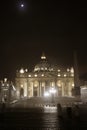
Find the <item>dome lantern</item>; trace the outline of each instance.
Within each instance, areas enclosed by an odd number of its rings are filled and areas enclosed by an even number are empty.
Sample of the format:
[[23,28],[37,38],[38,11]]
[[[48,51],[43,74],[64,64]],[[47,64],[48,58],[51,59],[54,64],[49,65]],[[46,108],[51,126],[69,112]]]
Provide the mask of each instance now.
[[46,59],[46,57],[44,53],[42,53],[41,59],[44,60]]

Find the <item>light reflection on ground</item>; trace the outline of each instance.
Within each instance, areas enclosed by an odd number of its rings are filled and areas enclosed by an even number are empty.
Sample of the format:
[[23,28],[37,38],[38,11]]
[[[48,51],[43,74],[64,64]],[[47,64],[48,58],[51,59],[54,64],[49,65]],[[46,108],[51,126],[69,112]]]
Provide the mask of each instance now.
[[52,113],[56,113],[57,111],[57,107],[55,106],[44,106],[44,112],[46,113],[50,113],[48,112]]

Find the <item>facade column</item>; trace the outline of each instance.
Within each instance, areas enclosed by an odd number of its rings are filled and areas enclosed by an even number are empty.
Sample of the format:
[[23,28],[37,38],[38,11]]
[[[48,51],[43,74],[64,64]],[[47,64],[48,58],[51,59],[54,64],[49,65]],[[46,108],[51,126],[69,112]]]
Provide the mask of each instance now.
[[39,82],[38,80],[38,98],[40,94]]
[[69,96],[73,95],[71,93],[71,85],[72,85],[69,80],[69,87],[68,92],[69,90]]
[[56,93],[57,98],[58,96],[58,83],[57,85],[58,81],[57,79],[55,82],[57,92]]
[[27,84],[25,80],[23,84],[24,90],[24,97],[28,96],[27,95]]
[[62,83],[62,96],[64,96],[64,83]]
[[44,94],[45,92],[45,85],[44,87]]
[[34,90],[34,86],[32,81],[32,98],[34,95],[34,91],[33,93]]
[[28,76],[27,78],[27,99],[28,97],[29,90],[28,87]]
[[39,86],[38,84],[37,92],[37,96],[39,96]]
[[39,94],[41,97],[41,82],[39,82]]
[[18,100],[20,97],[20,85],[19,81],[16,81],[17,89],[16,94]]

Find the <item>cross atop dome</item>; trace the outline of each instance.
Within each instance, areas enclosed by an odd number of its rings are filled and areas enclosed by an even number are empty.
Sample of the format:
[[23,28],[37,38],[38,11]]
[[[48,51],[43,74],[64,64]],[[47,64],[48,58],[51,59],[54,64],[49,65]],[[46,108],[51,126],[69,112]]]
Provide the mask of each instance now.
[[46,57],[44,53],[42,53],[41,59],[44,60],[46,59]]

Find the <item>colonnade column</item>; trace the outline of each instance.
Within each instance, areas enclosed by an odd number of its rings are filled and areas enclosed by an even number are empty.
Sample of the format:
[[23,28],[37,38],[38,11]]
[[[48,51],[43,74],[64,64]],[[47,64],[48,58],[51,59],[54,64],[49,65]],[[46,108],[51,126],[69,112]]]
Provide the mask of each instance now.
[[39,96],[41,96],[41,82],[39,80]]
[[40,92],[39,87],[39,86],[38,84],[37,92],[37,96],[39,96],[39,90]]
[[62,83],[62,96],[64,96],[64,83]]
[[29,92],[28,83],[28,77],[27,79],[27,98],[29,96]]
[[32,98],[34,96],[33,93],[33,88],[34,86],[32,81]]

